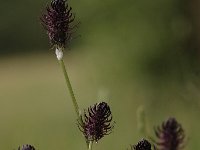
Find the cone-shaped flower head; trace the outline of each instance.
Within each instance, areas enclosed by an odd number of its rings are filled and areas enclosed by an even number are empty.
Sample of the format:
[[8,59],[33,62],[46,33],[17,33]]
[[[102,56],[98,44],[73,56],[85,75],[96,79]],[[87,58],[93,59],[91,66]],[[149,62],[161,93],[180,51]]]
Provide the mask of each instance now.
[[151,145],[147,140],[143,139],[136,144],[138,145],[133,145],[132,148],[132,150],[151,150]]
[[71,11],[73,9],[67,5],[67,0],[52,0],[51,3],[51,5],[46,7],[46,11],[42,16],[41,18],[42,24],[47,31],[48,37],[49,35],[50,42],[54,45],[61,47],[63,47],[71,40],[74,28],[78,27],[77,26],[72,24],[75,18]]
[[88,141],[94,141],[96,142],[106,135],[110,134],[114,126],[113,127],[113,123],[111,126],[112,116],[110,109],[110,108],[107,103],[104,102],[98,103],[93,106],[88,108],[87,113],[85,110],[84,115],[82,118],[83,122],[83,124],[79,123],[79,127]]
[[156,143],[158,146],[159,150],[179,150],[183,148],[183,144],[185,136],[184,131],[182,128],[181,124],[178,123],[175,118],[170,118],[165,122],[163,122],[161,127],[157,127],[157,129],[155,129],[155,133],[158,138],[158,142]]
[[19,146],[18,150],[35,150],[35,148],[33,146],[26,144],[27,145],[23,145],[21,149]]

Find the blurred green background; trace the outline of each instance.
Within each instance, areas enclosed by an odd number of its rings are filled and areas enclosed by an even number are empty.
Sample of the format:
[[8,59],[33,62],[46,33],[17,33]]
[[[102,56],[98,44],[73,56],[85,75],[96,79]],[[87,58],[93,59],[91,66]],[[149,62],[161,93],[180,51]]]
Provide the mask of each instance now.
[[[187,138],[186,150],[200,149],[199,119],[200,111],[200,20],[200,0],[156,0],[152,1],[144,0],[92,0],[74,1],[70,0],[69,3],[73,8],[77,21],[82,22],[70,46],[70,50],[65,51],[65,61],[77,99],[82,110],[99,101],[105,101],[110,104],[116,125],[113,133],[94,145],[94,149],[98,150],[119,149],[123,150],[143,138],[137,130],[137,121],[136,114],[137,110],[141,105],[145,108],[148,130],[153,136],[153,128],[169,117],[174,116],[182,125],[185,130]],[[77,127],[75,115],[69,95],[66,91],[66,87],[62,73],[54,54],[54,50],[50,49],[48,38],[38,19],[49,1],[45,0],[21,0],[19,1],[1,1],[0,10],[1,21],[0,26],[0,108],[0,149],[9,150],[17,149],[18,145],[30,143],[40,150],[75,149],[86,149],[84,141]]]

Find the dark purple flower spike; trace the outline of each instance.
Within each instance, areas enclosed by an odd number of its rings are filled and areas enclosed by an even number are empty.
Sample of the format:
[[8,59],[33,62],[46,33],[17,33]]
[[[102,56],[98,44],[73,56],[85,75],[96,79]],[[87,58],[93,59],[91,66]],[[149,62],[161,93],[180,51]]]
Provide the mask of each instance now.
[[131,148],[131,150],[151,150],[151,145],[147,140],[143,139],[136,144],[138,145],[133,145]]
[[88,141],[95,142],[93,141],[97,142],[103,137],[106,135],[110,134],[114,126],[113,124],[111,125],[112,118],[112,114],[111,113],[110,108],[107,103],[103,102],[99,103],[98,103],[93,106],[88,108],[87,113],[85,110],[83,117],[82,115],[83,124],[81,123],[79,123],[79,127],[82,132],[87,140]]
[[75,18],[75,16],[71,13],[72,8],[68,6],[67,1],[63,0],[52,0],[51,3],[51,5],[46,7],[46,12],[43,14],[41,18],[42,24],[47,31],[51,44],[55,46],[63,47],[71,40],[74,29],[78,26],[72,24]]
[[169,118],[167,121],[163,122],[161,127],[157,127],[155,130],[155,133],[158,139],[158,142],[156,142],[157,145],[159,150],[178,150],[182,149],[184,145],[183,146],[185,136],[184,131],[182,128],[181,124],[178,123],[175,118]]
[[18,150],[35,150],[35,148],[33,146],[26,144],[27,145],[23,145],[21,149],[19,146]]

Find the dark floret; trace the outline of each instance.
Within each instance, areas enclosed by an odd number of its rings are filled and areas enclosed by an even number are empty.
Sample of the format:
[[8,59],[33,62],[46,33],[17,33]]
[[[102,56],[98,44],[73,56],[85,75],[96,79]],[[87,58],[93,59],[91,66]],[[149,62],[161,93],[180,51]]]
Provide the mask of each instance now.
[[46,12],[43,14],[41,18],[42,24],[47,31],[48,37],[49,35],[50,42],[54,45],[61,47],[63,47],[67,44],[68,44],[72,37],[74,30],[77,26],[78,25],[73,25],[73,20],[74,22],[75,17],[72,13],[72,8],[68,6],[67,1],[63,0],[52,0],[50,6],[48,5],[46,8]]
[[25,145],[24,145],[20,148],[19,146],[18,150],[34,150],[36,149],[32,146],[27,144]]
[[136,144],[138,145],[133,145],[132,148],[132,150],[151,150],[151,145],[147,140],[143,139]]
[[80,129],[83,133],[87,140],[88,141],[93,141],[97,142],[103,137],[106,135],[110,134],[114,126],[111,123],[112,119],[112,115],[110,109],[110,108],[107,103],[103,102],[99,103],[98,103],[93,106],[88,108],[87,112],[85,111],[83,116],[82,119],[83,120],[83,124],[79,123],[79,127]]
[[169,118],[167,121],[163,122],[161,127],[157,127],[155,130],[155,133],[158,139],[157,144],[159,150],[179,150],[183,148],[184,139],[185,137],[184,130],[182,128],[181,124],[178,123],[175,118]]

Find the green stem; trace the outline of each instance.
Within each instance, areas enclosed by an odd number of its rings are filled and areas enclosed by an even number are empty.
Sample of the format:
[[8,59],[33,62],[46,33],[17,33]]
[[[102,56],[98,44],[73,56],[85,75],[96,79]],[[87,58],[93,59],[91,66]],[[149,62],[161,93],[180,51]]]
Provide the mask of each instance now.
[[59,62],[61,66],[65,79],[69,92],[72,99],[73,105],[74,107],[78,118],[80,118],[80,116],[79,107],[74,94],[71,84],[69,78],[65,65],[63,59],[59,60]]
[[93,142],[91,140],[89,143],[88,150],[92,150]]
[[[59,60],[58,60],[63,72],[65,79],[69,92],[72,99],[73,105],[74,106],[77,117],[80,124],[83,125],[83,122],[80,111],[79,112],[79,107],[74,94],[71,83],[70,82],[68,74],[64,63],[63,59]],[[86,139],[85,140],[87,145],[87,147],[89,143],[88,143]]]

